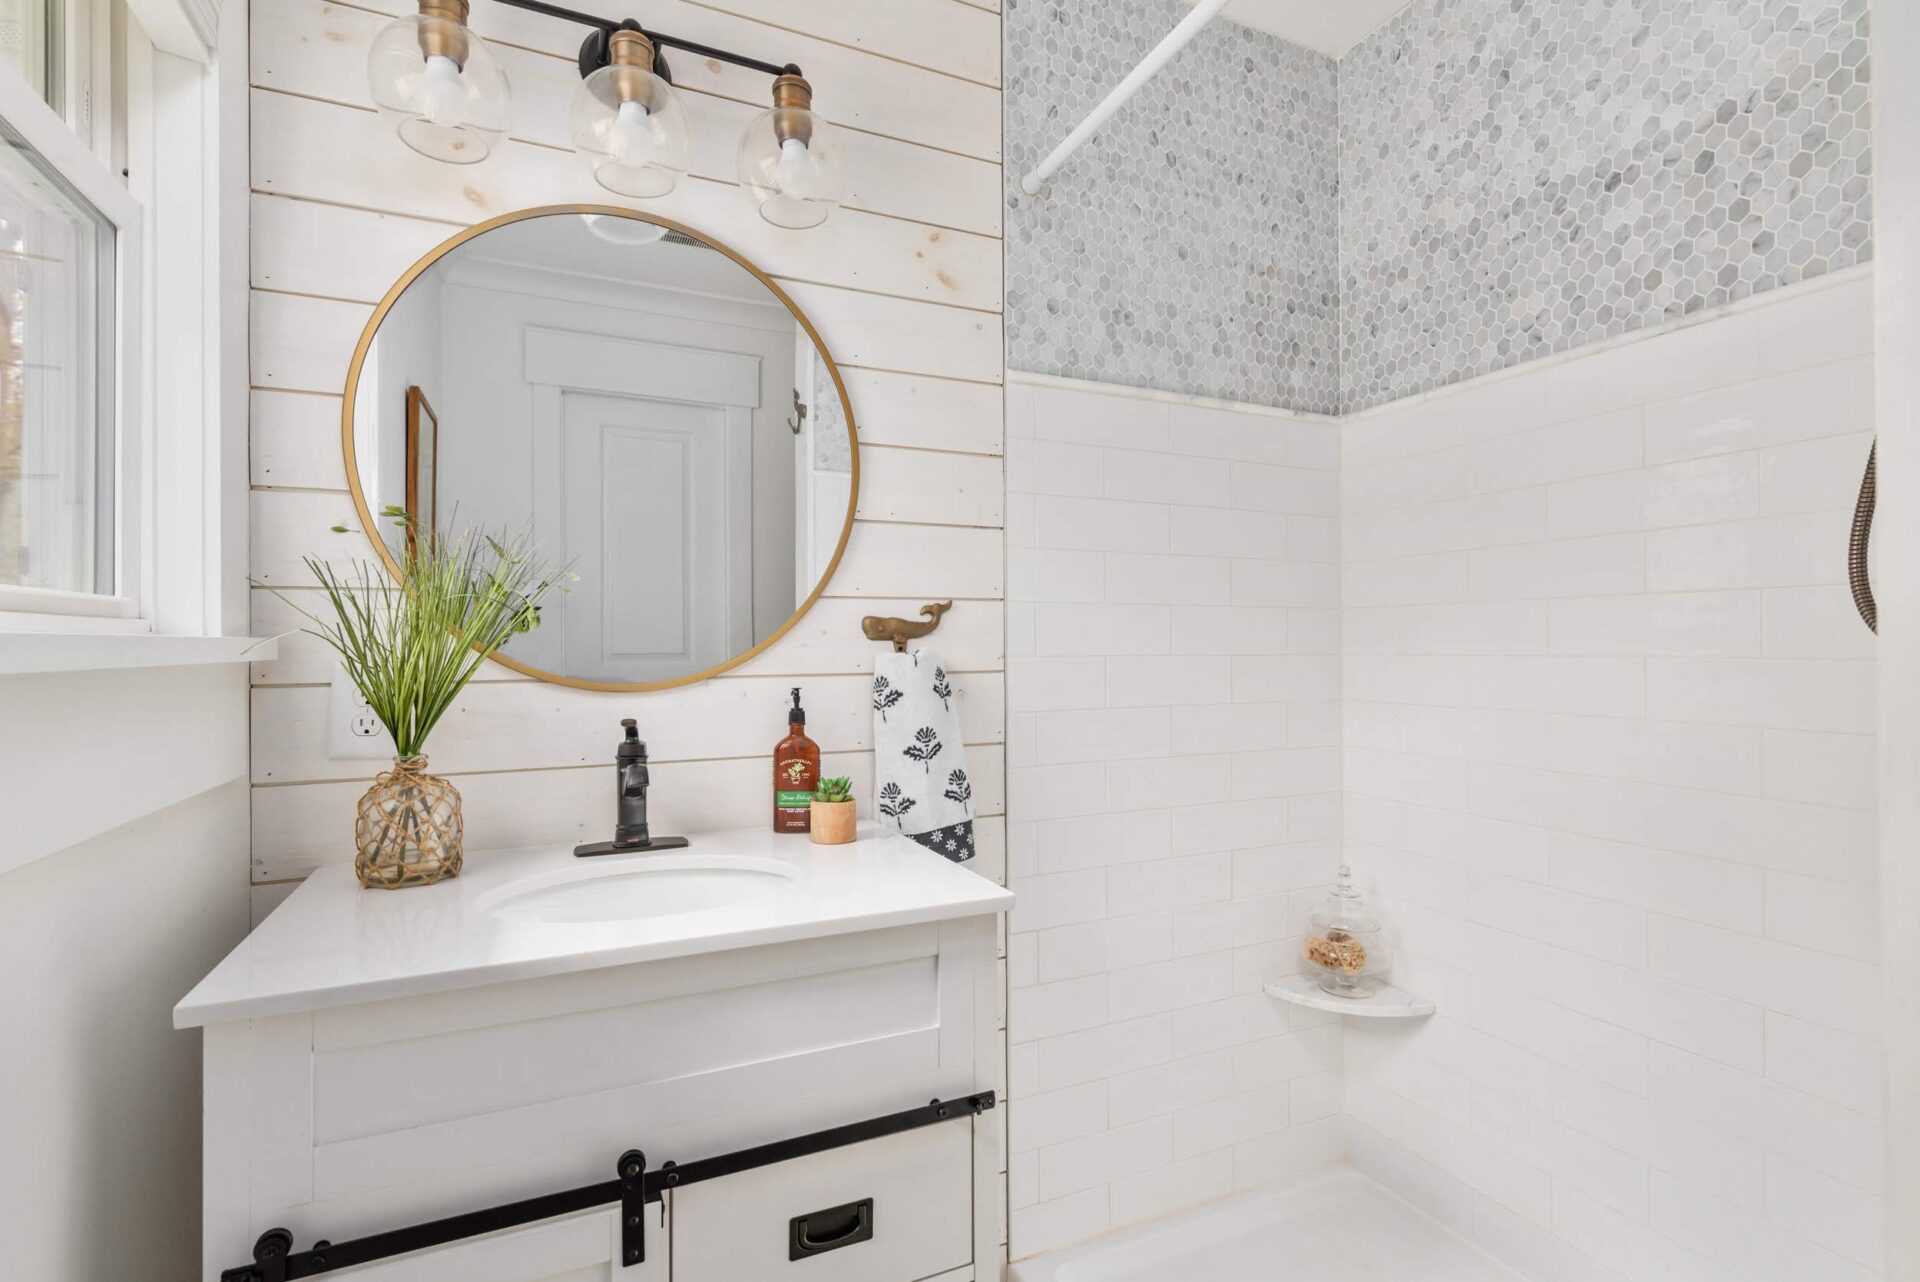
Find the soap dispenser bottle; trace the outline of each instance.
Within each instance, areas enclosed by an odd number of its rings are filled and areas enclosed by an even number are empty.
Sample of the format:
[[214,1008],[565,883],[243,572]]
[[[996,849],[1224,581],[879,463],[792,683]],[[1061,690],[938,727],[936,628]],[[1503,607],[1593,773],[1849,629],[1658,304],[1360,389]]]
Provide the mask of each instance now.
[[780,833],[809,833],[811,824],[811,802],[819,780],[820,748],[805,733],[806,712],[801,705],[801,688],[791,689],[792,707],[788,710],[789,733],[775,748],[773,766],[773,829]]

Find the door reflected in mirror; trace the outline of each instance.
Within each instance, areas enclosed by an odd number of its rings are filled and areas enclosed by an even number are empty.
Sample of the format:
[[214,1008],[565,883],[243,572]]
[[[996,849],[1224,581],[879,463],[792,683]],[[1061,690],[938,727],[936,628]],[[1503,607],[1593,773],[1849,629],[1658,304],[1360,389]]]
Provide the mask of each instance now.
[[[512,639],[500,657],[537,677],[618,689],[675,684],[733,665],[783,632],[826,584],[850,529],[857,481],[857,441],[837,372],[796,307],[761,272],[690,230],[619,210],[530,210],[466,232],[432,252],[389,296],[367,327],[349,379],[344,443],[362,517],[396,569],[411,533],[467,527],[529,533],[539,556],[568,563],[575,580],[543,606],[541,627]],[[409,513],[407,523],[377,515],[390,508]]]

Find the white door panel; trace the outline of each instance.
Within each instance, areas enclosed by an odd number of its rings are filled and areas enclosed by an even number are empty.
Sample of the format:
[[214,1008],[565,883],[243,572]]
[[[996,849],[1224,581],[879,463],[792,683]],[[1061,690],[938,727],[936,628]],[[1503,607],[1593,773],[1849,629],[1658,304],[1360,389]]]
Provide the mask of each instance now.
[[565,671],[611,681],[643,682],[667,679],[719,663],[751,641],[751,605],[736,588],[735,564],[750,554],[749,417],[734,408],[569,391],[560,393],[561,479],[558,513],[542,512],[541,546],[563,546],[577,578],[561,598],[558,612]]

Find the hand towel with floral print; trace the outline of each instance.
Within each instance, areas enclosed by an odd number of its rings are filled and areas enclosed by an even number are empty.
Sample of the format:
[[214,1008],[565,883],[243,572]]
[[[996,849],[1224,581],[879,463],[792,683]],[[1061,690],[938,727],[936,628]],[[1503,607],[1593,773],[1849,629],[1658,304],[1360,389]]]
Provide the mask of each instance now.
[[972,858],[975,853],[972,796],[953,683],[935,654],[925,649],[882,654],[877,658],[872,688],[876,758],[876,814],[884,827],[900,833],[958,863]]

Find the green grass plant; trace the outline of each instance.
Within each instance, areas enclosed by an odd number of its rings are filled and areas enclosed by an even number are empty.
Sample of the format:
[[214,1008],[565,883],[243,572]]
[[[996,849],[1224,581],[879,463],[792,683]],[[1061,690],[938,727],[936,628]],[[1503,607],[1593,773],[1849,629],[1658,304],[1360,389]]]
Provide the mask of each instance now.
[[[539,627],[541,601],[570,575],[564,567],[537,561],[528,536],[499,537],[468,527],[447,535],[404,539],[399,583],[381,566],[358,560],[344,573],[311,556],[304,561],[326,597],[330,612],[316,613],[281,595],[315,626],[304,629],[336,650],[347,673],[391,737],[397,760],[421,756],[428,736],[483,663],[513,637]],[[406,513],[390,507],[382,514],[406,527]]]

